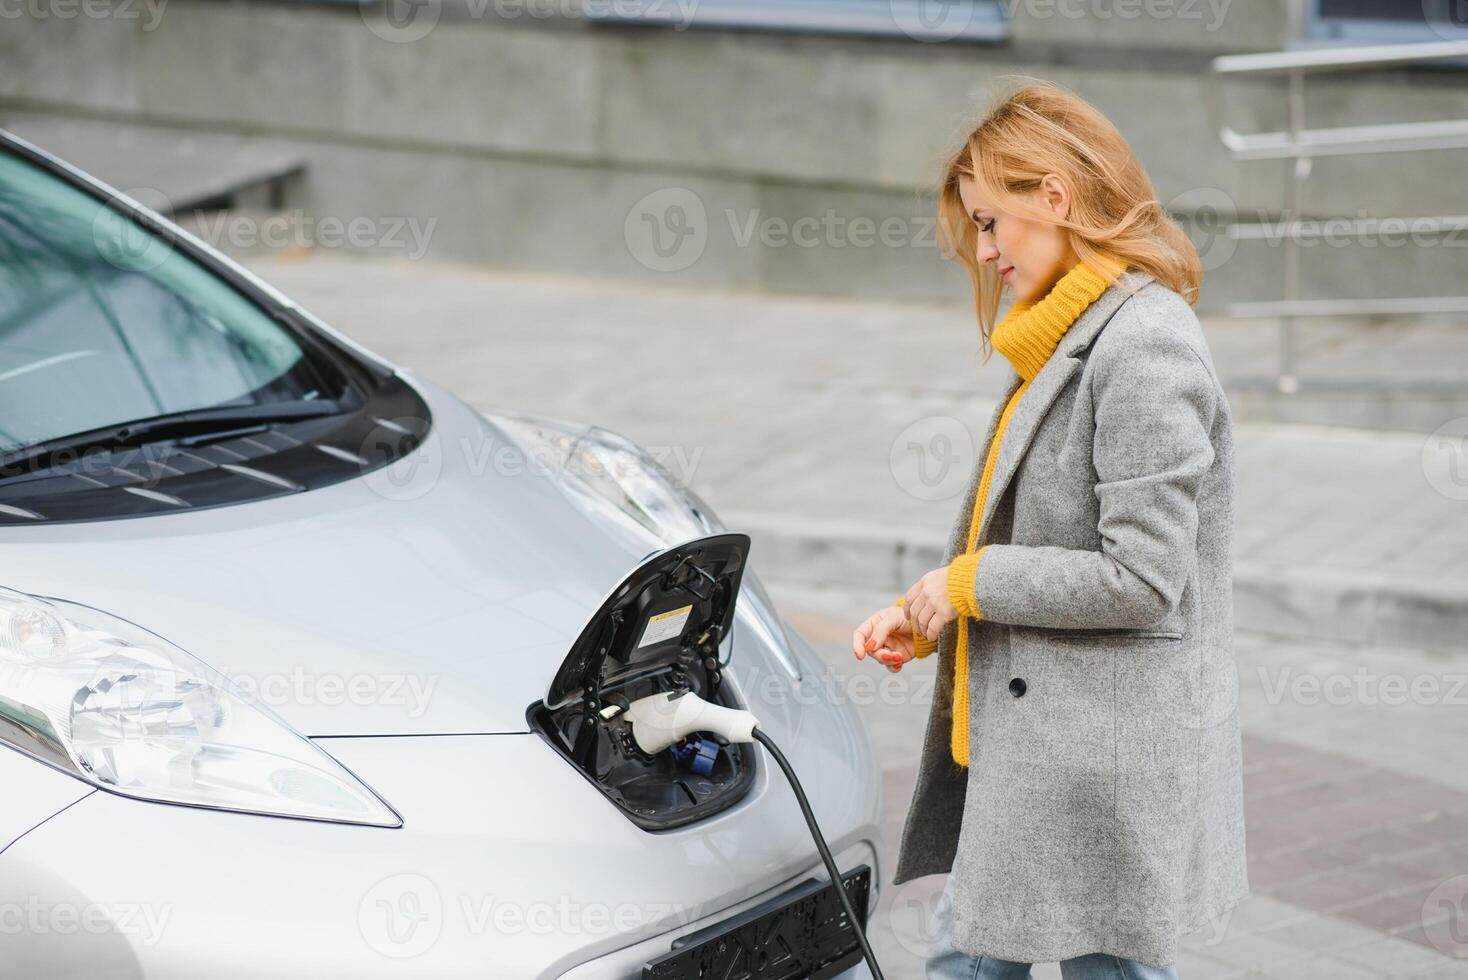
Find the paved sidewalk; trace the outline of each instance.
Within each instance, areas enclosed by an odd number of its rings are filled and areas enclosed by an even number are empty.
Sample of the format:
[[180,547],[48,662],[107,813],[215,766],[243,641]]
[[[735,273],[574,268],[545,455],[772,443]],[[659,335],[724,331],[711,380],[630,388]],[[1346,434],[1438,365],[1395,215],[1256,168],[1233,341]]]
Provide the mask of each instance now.
[[[756,567],[769,576],[898,592],[937,564],[1004,376],[1000,354],[980,365],[976,327],[965,309],[629,287],[610,282],[500,274],[466,266],[302,253],[252,258],[250,265],[347,333],[486,409],[541,413],[598,422],[653,448],[731,524],[754,535]],[[1454,650],[1468,632],[1468,419],[1447,416],[1449,440],[1422,434],[1241,421],[1236,424],[1238,497],[1235,562],[1238,624],[1242,629]],[[1387,375],[1420,370],[1425,384],[1468,375],[1468,330],[1425,326],[1414,332],[1341,340],[1339,328],[1320,329],[1310,362],[1337,382],[1373,358],[1376,342],[1394,353],[1382,361]],[[1255,377],[1273,342],[1267,325],[1208,319],[1209,341],[1224,379]]]

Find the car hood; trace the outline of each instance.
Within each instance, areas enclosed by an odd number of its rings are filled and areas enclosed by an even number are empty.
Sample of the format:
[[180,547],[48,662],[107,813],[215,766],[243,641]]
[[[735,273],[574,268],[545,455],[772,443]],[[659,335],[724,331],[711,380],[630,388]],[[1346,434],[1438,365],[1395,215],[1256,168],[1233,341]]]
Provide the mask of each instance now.
[[570,646],[607,595],[648,553],[607,532],[572,500],[554,479],[523,465],[502,450],[516,445],[505,432],[440,388],[408,376],[433,410],[433,427],[421,447],[392,469],[312,490],[234,506],[105,522],[0,529],[6,569],[0,585],[92,606],[157,633],[217,669],[309,736],[443,734],[529,732],[525,709],[543,696]]

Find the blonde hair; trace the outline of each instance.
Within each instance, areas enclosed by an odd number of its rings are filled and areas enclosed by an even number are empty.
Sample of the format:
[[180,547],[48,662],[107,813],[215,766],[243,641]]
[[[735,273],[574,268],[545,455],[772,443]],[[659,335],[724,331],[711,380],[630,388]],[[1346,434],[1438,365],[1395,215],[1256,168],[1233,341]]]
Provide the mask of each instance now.
[[[962,262],[971,277],[985,360],[990,355],[990,334],[997,321],[1002,284],[992,263],[980,264],[975,255],[977,228],[960,199],[959,178],[973,178],[1002,211],[1068,228],[1070,245],[1081,261],[1101,267],[1108,256],[1128,268],[1146,271],[1195,306],[1201,282],[1201,263],[1196,248],[1155,198],[1152,183],[1123,136],[1101,111],[1064,87],[1039,80],[1018,88],[991,108],[943,165],[937,216],[944,257]],[[1060,174],[1072,193],[1068,218],[1062,219],[1020,197],[1037,188],[1046,173]]]

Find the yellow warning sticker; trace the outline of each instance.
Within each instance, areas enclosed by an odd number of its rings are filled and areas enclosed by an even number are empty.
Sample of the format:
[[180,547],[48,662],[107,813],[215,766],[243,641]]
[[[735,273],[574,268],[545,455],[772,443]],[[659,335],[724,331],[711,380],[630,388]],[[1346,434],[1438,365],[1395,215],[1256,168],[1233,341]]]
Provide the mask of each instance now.
[[642,637],[637,644],[638,648],[680,636],[694,606],[690,604],[683,607],[654,615],[648,619]]

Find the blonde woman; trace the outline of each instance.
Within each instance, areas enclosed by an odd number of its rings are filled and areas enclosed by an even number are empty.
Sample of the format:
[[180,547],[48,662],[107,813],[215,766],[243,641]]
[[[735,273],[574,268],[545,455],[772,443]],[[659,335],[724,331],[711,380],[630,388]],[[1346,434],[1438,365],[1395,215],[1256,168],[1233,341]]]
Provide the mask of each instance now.
[[[1033,962],[1058,962],[1065,980],[1173,980],[1180,935],[1211,924],[1247,894],[1236,671],[1232,656],[1231,538],[1233,517],[1233,460],[1230,412],[1194,309],[1202,274],[1196,250],[1155,199],[1151,182],[1120,133],[1097,109],[1060,86],[1026,84],[995,105],[945,165],[938,210],[944,245],[972,276],[980,335],[1013,369],[940,566],[921,577],[895,604],[875,613],[853,633],[853,651],[898,671],[907,660],[938,653],[938,683],[892,884],[946,871],[927,970],[932,980],[1024,980]],[[1015,302],[995,323],[1005,286]]]

